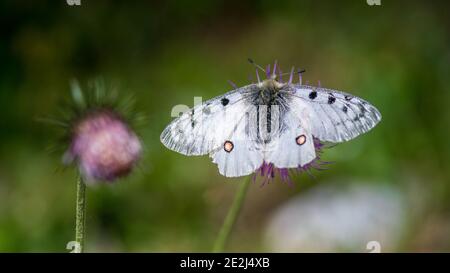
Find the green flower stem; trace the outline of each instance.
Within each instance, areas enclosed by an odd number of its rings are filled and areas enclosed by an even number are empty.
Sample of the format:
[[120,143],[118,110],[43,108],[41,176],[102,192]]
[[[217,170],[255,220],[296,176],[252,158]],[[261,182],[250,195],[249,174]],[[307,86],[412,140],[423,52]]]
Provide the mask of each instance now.
[[240,184],[232,204],[230,208],[216,240],[213,248],[213,252],[216,253],[223,252],[226,243],[243,205],[246,194],[250,183],[251,177],[250,175],[249,178],[242,182]]
[[85,225],[86,221],[85,219],[86,213],[86,186],[83,180],[81,175],[79,174],[77,184],[77,189],[76,212],[76,219],[75,236],[75,240],[77,244],[75,252],[78,253],[82,253],[84,250]]

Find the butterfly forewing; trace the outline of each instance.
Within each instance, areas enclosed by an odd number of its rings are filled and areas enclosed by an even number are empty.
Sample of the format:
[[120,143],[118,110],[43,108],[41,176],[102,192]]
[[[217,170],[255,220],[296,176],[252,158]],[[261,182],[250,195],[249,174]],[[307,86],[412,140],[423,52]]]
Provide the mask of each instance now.
[[336,143],[350,140],[372,129],[381,119],[381,115],[375,107],[366,101],[362,99],[346,93],[330,89],[301,85],[294,85],[286,87],[286,93],[291,100],[291,109],[296,112],[299,117],[303,118],[307,115],[311,128],[311,132],[314,136],[323,141],[335,142]]
[[207,101],[191,109],[172,121],[161,134],[161,141],[167,148],[186,155],[203,155],[208,154],[224,144],[225,139],[232,134],[236,127],[237,122],[242,119],[250,106],[244,101],[251,88],[251,85],[234,90],[223,95]]

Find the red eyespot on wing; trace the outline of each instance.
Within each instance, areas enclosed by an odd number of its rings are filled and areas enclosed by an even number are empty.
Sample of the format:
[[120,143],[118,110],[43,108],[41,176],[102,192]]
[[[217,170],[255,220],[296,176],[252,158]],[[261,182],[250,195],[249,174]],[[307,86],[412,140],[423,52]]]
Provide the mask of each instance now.
[[303,135],[298,136],[296,139],[296,143],[299,145],[303,145],[306,141],[306,136],[302,134]]
[[229,153],[233,150],[234,146],[234,144],[230,141],[225,141],[224,146],[224,150]]

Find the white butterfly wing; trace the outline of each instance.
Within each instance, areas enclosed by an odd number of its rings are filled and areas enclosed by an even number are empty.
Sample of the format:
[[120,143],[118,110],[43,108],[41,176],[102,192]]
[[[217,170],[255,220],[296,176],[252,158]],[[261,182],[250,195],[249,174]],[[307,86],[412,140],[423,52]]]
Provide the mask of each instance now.
[[[161,142],[168,148],[185,155],[201,155],[210,154],[214,163],[218,164],[220,174],[230,177],[246,175],[251,173],[261,166],[263,158],[254,141],[246,135],[247,116],[253,106],[246,102],[246,98],[255,86],[251,85],[234,90],[210,100],[193,108],[171,122],[161,134]],[[227,141],[232,143],[233,149],[229,152],[225,151],[224,146]]]
[[248,88],[244,87],[232,91],[196,106],[175,119],[165,128],[160,137],[161,142],[168,148],[185,155],[204,155],[209,153],[221,145],[223,145],[223,139],[225,135],[230,133],[237,121],[245,111],[246,106],[244,101],[244,97]]
[[295,168],[306,165],[315,159],[316,157],[314,142],[312,135],[309,130],[308,124],[305,120],[301,121],[291,110],[284,115],[284,122],[279,133],[279,137],[273,142],[266,146],[265,161],[268,162],[273,163],[276,168]]
[[362,99],[346,93],[330,89],[301,85],[294,85],[286,92],[286,96],[290,98],[290,108],[302,119],[307,119],[311,127],[311,134],[323,141],[327,141],[336,143],[350,140],[372,129],[381,119],[381,114],[373,105]]
[[263,159],[262,146],[255,141],[254,124],[250,122],[252,116],[255,112],[252,108],[243,113],[244,115],[238,122],[233,123],[235,126],[230,134],[226,137],[221,146],[214,151],[211,155],[213,162],[217,164],[219,169],[220,174],[229,177],[236,177],[251,174],[263,164]]

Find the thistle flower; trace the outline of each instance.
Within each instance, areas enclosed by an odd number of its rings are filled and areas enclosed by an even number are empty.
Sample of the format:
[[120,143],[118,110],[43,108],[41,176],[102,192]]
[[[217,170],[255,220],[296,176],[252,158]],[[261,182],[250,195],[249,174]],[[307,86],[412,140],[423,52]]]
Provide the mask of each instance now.
[[142,149],[141,141],[132,128],[139,117],[130,110],[131,99],[119,100],[114,89],[109,89],[110,93],[107,96],[105,84],[101,81],[97,80],[87,92],[83,92],[77,82],[72,82],[72,100],[63,112],[63,120],[57,123],[64,126],[64,150],[63,163],[66,165],[75,164],[86,182],[112,182],[131,173],[141,157]]
[[45,120],[64,127],[65,152],[63,158],[65,164],[76,164],[79,170],[77,181],[76,213],[75,220],[75,253],[81,253],[84,249],[84,243],[86,219],[86,182],[111,182],[130,173],[139,161],[142,151],[142,146],[138,137],[132,128],[131,123],[137,121],[140,117],[129,111],[131,100],[118,100],[115,94],[105,95],[105,87],[103,81],[96,81],[93,90],[85,96],[77,82],[72,82],[72,95],[73,101],[67,108],[71,112],[62,111],[65,120],[49,119]]
[[111,182],[130,173],[136,164],[140,157],[142,148],[139,139],[120,115],[112,110],[106,108],[92,109],[80,119],[74,123],[71,132],[71,141],[70,146],[65,155],[65,161],[68,163],[76,161],[81,172],[88,181],[106,181]]
[[142,147],[140,140],[132,129],[130,124],[133,119],[125,117],[126,113],[125,109],[129,109],[129,100],[123,104],[117,99],[117,95],[113,93],[109,97],[105,95],[105,86],[101,81],[97,81],[93,91],[93,96],[85,96],[76,82],[72,84],[72,95],[76,104],[74,114],[69,119],[69,130],[66,138],[69,144],[62,161],[67,164],[75,163],[84,177],[86,181],[90,182],[94,181],[99,182],[111,182],[127,175],[133,170],[140,158]]

